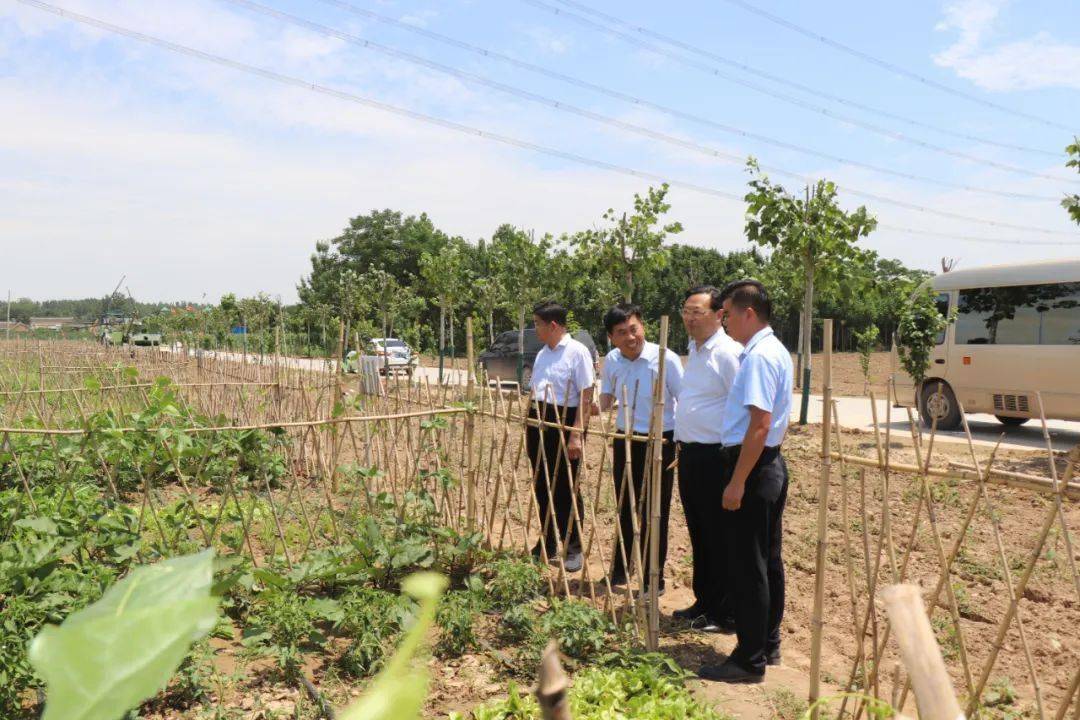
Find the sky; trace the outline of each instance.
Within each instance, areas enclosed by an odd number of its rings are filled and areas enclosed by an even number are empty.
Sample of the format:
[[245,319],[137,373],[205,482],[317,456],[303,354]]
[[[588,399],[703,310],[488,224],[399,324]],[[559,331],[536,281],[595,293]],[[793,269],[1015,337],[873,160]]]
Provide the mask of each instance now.
[[[1080,256],[1080,231],[1058,204],[1064,193],[1080,191],[1080,174],[1064,169],[1064,148],[1080,130],[1080,4],[1072,0],[919,0],[909,3],[779,0],[678,1],[606,0],[50,0],[50,5],[219,58],[215,61],[142,42],[11,0],[0,0],[0,292],[34,299],[103,296],[121,279],[137,300],[217,300],[221,294],[266,292],[292,302],[317,241],[337,236],[352,217],[385,208],[429,215],[440,229],[476,242],[504,223],[555,235],[601,225],[606,208],[631,208],[634,193],[665,180],[672,183],[670,217],[685,225],[678,242],[730,251],[750,247],[743,234],[748,154],[757,158],[772,179],[797,192],[808,179],[833,179],[846,209],[866,205],[883,226],[860,244],[912,266],[934,270],[947,255],[961,266]],[[792,24],[828,38],[830,44],[792,29]]]

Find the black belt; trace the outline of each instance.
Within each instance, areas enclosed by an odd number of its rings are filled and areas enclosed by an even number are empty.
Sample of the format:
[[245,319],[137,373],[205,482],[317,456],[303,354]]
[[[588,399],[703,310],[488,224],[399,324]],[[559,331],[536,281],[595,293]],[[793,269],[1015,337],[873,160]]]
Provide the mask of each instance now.
[[695,450],[698,449],[722,449],[722,443],[705,443],[682,441],[678,441],[679,448]]

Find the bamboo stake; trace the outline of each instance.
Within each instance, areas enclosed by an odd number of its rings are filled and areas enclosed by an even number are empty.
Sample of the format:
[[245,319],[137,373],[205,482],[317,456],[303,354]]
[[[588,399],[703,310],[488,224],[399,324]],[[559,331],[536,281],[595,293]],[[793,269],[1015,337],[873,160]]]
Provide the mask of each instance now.
[[832,403],[832,350],[830,340],[832,336],[832,319],[824,319],[823,385],[824,405],[822,432],[822,466],[818,497],[817,532],[814,597],[811,624],[811,643],[810,684],[808,701],[811,707],[811,720],[818,720],[817,702],[820,696],[821,652],[826,565],[828,502],[831,474],[831,414],[829,410]]

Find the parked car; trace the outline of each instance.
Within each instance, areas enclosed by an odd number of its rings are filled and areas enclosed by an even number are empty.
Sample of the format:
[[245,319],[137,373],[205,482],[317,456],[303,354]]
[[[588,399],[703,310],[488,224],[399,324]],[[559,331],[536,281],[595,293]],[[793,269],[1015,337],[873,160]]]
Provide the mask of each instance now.
[[[418,363],[418,357],[404,341],[396,338],[372,338],[364,347],[364,357],[377,357],[380,374],[403,372],[411,377]],[[344,362],[344,368],[346,372],[355,373],[359,371],[360,362],[357,352],[353,350],[348,353]]]
[[[523,357],[519,345],[519,330],[500,332],[490,348],[479,355],[478,363],[490,379],[499,382],[517,382],[519,357]],[[539,351],[543,345],[536,336],[535,328],[527,328],[524,333],[524,346],[522,380],[523,389],[530,389],[533,364]],[[594,368],[598,367],[599,356],[592,338],[585,330],[579,330],[571,336],[586,345],[589,349],[593,358]]]

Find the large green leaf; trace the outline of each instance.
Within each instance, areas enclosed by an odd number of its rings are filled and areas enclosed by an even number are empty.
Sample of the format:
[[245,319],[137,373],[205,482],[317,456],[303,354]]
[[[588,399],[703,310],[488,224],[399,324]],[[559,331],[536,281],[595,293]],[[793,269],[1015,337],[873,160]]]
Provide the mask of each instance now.
[[31,642],[29,655],[36,671],[47,682],[48,690],[44,720],[115,720],[165,687],[192,643],[212,630],[217,616],[217,600],[211,596],[213,555],[210,550],[137,569],[109,589],[98,602],[69,616],[60,626],[46,626]]

